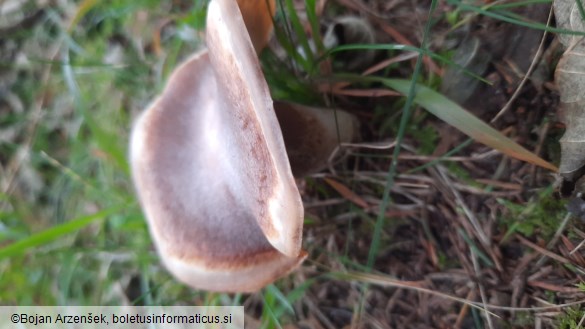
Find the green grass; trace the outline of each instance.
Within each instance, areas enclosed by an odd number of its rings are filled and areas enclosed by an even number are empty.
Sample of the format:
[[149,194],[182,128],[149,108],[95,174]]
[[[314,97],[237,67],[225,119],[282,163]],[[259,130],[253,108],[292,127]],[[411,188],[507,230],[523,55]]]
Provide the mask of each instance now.
[[[87,1],[79,8],[71,30],[65,21],[46,21],[32,29],[23,41],[33,46],[49,44],[59,48],[54,57],[41,49],[26,54],[32,60],[29,67],[14,68],[21,76],[13,88],[26,107],[33,107],[40,101],[42,119],[35,123],[31,117],[22,117],[22,122],[30,127],[28,133],[33,137],[29,145],[8,144],[6,156],[15,160],[19,151],[30,149],[29,158],[19,162],[19,175],[15,178],[18,188],[3,198],[2,221],[7,228],[0,237],[0,302],[11,304],[36,304],[41,305],[64,304],[95,305],[124,303],[124,298],[118,286],[144,270],[152,282],[173,282],[167,274],[160,270],[141,212],[136,203],[127,161],[127,141],[132,119],[146,104],[162,84],[163,76],[156,80],[152,71],[159,59],[152,57],[141,57],[131,43],[131,28],[139,11],[147,11],[156,16],[158,3],[151,1],[134,2],[120,1],[106,4]],[[35,183],[41,185],[38,191],[26,191],[27,186]],[[148,282],[142,288],[144,293],[157,288]],[[46,82],[39,84],[39,72],[45,72]],[[112,42],[117,35],[128,45]],[[118,50],[121,57],[109,59]],[[20,141],[28,139],[23,130]],[[176,39],[165,42],[178,44]],[[12,120],[7,123],[19,124]]]

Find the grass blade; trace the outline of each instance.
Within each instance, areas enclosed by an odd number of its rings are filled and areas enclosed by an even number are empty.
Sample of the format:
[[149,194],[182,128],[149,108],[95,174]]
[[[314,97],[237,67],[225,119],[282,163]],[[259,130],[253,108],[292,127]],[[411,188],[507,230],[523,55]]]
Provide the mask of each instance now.
[[79,230],[93,222],[104,218],[110,215],[118,212],[126,206],[116,206],[96,213],[91,215],[83,216],[34,234],[28,237],[8,245],[0,249],[0,259],[6,258],[15,255],[22,253],[30,248],[35,247],[54,241],[60,237],[74,232]]
[[[507,155],[516,159],[531,163],[556,172],[558,168],[508,138],[457,104],[441,94],[425,86],[418,84],[414,101],[425,109],[457,129],[479,142],[498,150]],[[382,79],[381,81],[387,86],[405,95],[409,93],[410,81],[401,79]]]
[[526,21],[528,20],[522,20],[512,17],[498,13],[479,7],[473,5],[465,4],[458,0],[449,0],[446,2],[457,6],[462,10],[475,12],[475,13],[520,26],[545,31],[552,33],[565,34],[584,36],[585,32],[581,31],[574,31],[570,30],[551,27],[541,23]]
[[[316,60],[318,61],[322,61],[329,56],[338,52],[356,50],[381,50],[392,51],[415,52],[447,64],[455,67],[461,70],[465,74],[469,76],[491,85],[491,82],[460,65],[446,57],[433,52],[426,48],[420,48],[413,46],[401,44],[351,44],[349,45],[343,45],[332,48]],[[343,74],[337,74],[336,76],[340,77],[351,78],[351,75]],[[354,79],[364,79],[363,75],[358,77]]]
[[319,18],[316,13],[316,0],[305,0],[305,6],[308,20],[311,26],[311,30],[313,39],[317,48],[318,53],[321,54],[325,52],[325,48],[322,41],[320,33],[320,25]]
[[310,46],[306,33],[295,8],[292,0],[285,0],[286,9],[289,16],[290,21],[291,25],[300,44],[302,48],[309,63],[314,63],[313,55],[313,51]]
[[[406,132],[406,128],[409,120],[413,103],[416,102],[416,82],[421,73],[422,69],[423,54],[427,49],[427,42],[430,35],[431,18],[426,23],[421,46],[422,52],[419,52],[412,77],[410,81],[406,81],[404,92],[407,97],[403,110],[396,139],[396,146],[394,147],[392,160],[387,175],[382,200],[376,222],[368,255],[367,265],[369,269],[373,268],[377,254],[380,249],[381,237],[386,211],[391,201],[390,196],[390,190],[394,184],[394,180],[398,164],[398,158],[401,148],[402,141]],[[436,8],[438,1],[433,0],[429,10],[429,17],[431,17]]]

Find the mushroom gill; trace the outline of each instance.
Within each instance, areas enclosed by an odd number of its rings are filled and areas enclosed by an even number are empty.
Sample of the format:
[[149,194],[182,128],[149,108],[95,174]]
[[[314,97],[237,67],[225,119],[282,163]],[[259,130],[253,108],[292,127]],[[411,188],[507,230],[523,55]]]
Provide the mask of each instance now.
[[234,0],[212,0],[208,7],[206,38],[208,49],[195,54],[173,72],[163,92],[138,119],[132,132],[130,161],[136,190],[160,257],[171,273],[192,287],[209,290],[234,292],[255,291],[295,268],[306,256],[301,247],[303,217],[303,205],[290,168],[279,125],[274,113],[271,97],[239,9]]

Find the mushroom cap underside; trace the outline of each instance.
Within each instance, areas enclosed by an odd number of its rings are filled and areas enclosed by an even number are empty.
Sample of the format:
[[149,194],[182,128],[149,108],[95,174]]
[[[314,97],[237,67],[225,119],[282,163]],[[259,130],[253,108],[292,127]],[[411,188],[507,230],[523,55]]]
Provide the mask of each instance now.
[[[279,194],[295,193],[292,204],[278,198],[272,187],[284,185],[270,167],[262,167],[246,149],[240,149],[240,132],[229,129],[230,118],[228,106],[220,94],[214,71],[210,64],[208,51],[203,51],[190,59],[174,72],[164,92],[138,120],[133,131],[131,145],[131,160],[135,185],[153,237],[161,257],[171,272],[181,280],[197,288],[225,291],[251,291],[256,290],[296,267],[305,257],[300,251],[302,228],[302,206],[295,202],[299,197],[296,188],[283,191]],[[295,227],[292,231],[280,232],[291,253],[287,255],[280,252],[270,243],[262,229],[258,216],[268,216],[263,220],[273,224],[277,220],[288,220],[294,223],[284,228]],[[287,218],[270,218],[270,203],[277,203],[288,212]],[[257,175],[241,175],[240,171],[257,172],[266,171],[264,181],[253,182]]]
[[135,187],[159,253],[170,271],[181,280],[197,288],[224,291],[249,291],[256,290],[296,267],[306,256],[301,250],[303,207],[290,167],[268,88],[236,2],[232,0],[212,0],[208,7],[207,24],[207,50],[199,52],[174,70],[163,92],[137,121],[132,132],[130,159]]

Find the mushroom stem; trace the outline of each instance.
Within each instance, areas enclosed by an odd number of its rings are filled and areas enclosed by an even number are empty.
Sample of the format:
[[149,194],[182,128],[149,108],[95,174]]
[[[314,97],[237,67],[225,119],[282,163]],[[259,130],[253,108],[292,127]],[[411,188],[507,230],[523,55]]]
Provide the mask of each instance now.
[[340,144],[354,141],[358,133],[358,121],[354,116],[342,110],[311,107],[293,103],[280,101],[275,101],[274,107],[282,132],[293,175],[298,178],[317,172],[327,167],[330,156]]

